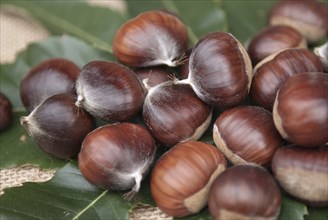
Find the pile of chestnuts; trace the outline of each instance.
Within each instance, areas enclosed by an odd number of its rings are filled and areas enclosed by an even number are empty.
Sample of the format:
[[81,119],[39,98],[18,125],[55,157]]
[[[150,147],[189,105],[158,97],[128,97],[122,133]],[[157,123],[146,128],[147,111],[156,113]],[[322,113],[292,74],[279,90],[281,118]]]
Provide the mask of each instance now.
[[[271,10],[269,20],[270,26],[258,32],[246,47],[230,33],[214,32],[204,35],[192,48],[188,50],[188,31],[182,20],[176,15],[170,12],[159,10],[145,12],[128,21],[118,29],[113,42],[113,51],[118,61],[93,61],[80,68],[70,61],[60,58],[47,60],[30,70],[21,82],[20,89],[21,99],[29,114],[20,120],[37,145],[52,156],[63,159],[77,158],[82,175],[91,183],[100,188],[114,190],[132,190],[124,195],[130,200],[139,190],[143,179],[150,173],[150,187],[153,200],[162,211],[174,217],[193,215],[208,206],[213,219],[278,219],[281,207],[281,189],[297,199],[311,206],[322,207],[328,205],[328,78],[323,61],[327,59],[327,53],[316,54],[307,47],[326,37],[328,32],[327,9],[320,1],[295,1],[278,1]],[[215,146],[199,140],[207,130],[212,131]],[[155,154],[159,146],[166,151],[157,161]],[[96,128],[95,118],[107,121],[106,125]],[[142,117],[143,125],[129,122],[136,117]]]

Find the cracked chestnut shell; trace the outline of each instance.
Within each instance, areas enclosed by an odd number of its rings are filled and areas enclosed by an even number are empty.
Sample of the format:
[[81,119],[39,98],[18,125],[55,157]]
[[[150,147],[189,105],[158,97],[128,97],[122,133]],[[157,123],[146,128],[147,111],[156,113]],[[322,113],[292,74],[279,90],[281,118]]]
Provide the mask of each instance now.
[[290,78],[282,85],[277,94],[273,109],[273,117],[275,125],[282,137],[293,143],[306,147],[315,147],[324,144],[328,142],[328,74],[324,73],[315,72],[311,73],[300,73]]
[[13,117],[12,112],[12,105],[10,101],[7,96],[0,92],[0,131],[2,131],[9,127],[11,123]]
[[278,52],[266,58],[256,65],[254,69],[254,74],[251,86],[250,95],[253,100],[259,105],[265,108],[271,112],[273,105],[277,92],[282,84],[290,77],[296,74],[304,72],[323,72],[323,66],[319,58],[312,52],[306,49],[302,48],[290,48]]
[[279,24],[288,25],[296,29],[311,43],[315,42],[327,36],[328,30],[328,11],[327,6],[323,3],[319,1],[315,0],[304,0],[290,1],[278,1],[271,9],[269,16],[269,25],[277,25]]
[[289,26],[281,25],[274,26],[270,26],[263,29],[256,34],[251,40],[247,49],[249,55],[252,61],[253,66],[254,66],[266,57],[279,51],[284,49],[291,48],[307,48],[307,44],[305,38],[295,29]]
[[95,125],[92,116],[75,106],[76,96],[71,94],[57,94],[46,99],[31,112],[28,116],[24,116],[20,118],[21,125],[25,128],[38,146],[47,153],[57,158],[64,159],[68,159],[77,155],[80,150],[82,142],[86,135],[95,128]]
[[260,165],[269,166],[272,158],[277,149],[282,146],[283,140],[276,129],[272,118],[272,114],[264,108],[256,106],[239,106],[226,110],[220,114],[214,124],[213,133],[213,139],[216,145],[233,164],[248,163],[255,163]]
[[42,62],[30,70],[25,77],[21,80],[20,85],[20,97],[23,104],[28,112],[30,112],[45,99],[53,95],[67,93],[76,94],[75,87],[75,83],[78,76],[80,72],[80,68],[72,62],[66,59],[54,58]]
[[193,48],[189,58],[189,72],[188,79],[184,80],[191,85],[198,97],[208,104],[218,107],[230,107],[241,103],[248,94],[252,78],[252,65],[249,57],[246,51],[240,42],[235,37],[230,34],[222,32],[214,32],[203,36]]
[[272,170],[277,180],[283,189],[290,194],[309,205],[320,207],[328,206],[328,146],[318,149],[308,149],[295,145],[290,145],[278,150],[275,154],[272,161]]
[[176,145],[163,155],[157,162],[151,173],[151,185],[150,183],[151,194],[157,206],[165,213],[171,216],[180,217],[191,215],[197,213],[206,206],[209,190],[214,180],[226,167],[226,161],[222,153],[217,149],[211,145],[203,142],[195,141],[188,141]]
[[169,81],[152,88],[149,92],[144,103],[142,116],[147,128],[154,138],[167,147],[171,147],[176,144],[183,141],[199,139],[206,131],[210,124],[212,117],[212,107],[208,105],[198,98],[194,92],[188,84],[181,84]]
[[257,219],[270,220],[277,219],[280,213],[281,201],[281,194],[279,188],[274,179],[265,169],[259,166],[247,164],[249,165],[236,165],[225,170],[215,180],[210,190],[208,203],[211,215],[214,220],[227,219],[235,219],[242,220]]
[[116,32],[113,43],[113,52],[115,56],[119,61],[128,66],[139,67],[143,67],[161,65],[175,66],[179,65],[188,45],[188,32],[186,27],[182,21],[176,16],[171,13],[159,10],[150,11],[141,13],[139,15],[123,24]]

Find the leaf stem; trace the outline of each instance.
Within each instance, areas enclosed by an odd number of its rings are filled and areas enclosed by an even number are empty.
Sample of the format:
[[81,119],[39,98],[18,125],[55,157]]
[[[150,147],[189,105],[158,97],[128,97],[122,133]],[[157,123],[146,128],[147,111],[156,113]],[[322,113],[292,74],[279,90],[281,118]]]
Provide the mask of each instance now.
[[107,190],[106,190],[102,193],[94,200],[87,206],[73,217],[72,220],[76,220],[85,212],[91,207],[100,199],[109,191]]

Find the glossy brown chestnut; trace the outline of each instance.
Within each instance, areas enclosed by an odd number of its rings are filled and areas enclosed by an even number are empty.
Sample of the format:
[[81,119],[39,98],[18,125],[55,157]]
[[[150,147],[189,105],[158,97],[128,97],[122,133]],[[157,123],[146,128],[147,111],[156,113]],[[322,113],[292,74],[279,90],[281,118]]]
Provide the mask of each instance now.
[[45,100],[39,105],[27,116],[23,116],[20,120],[21,124],[28,132],[38,146],[47,153],[57,158],[64,159],[68,159],[74,157],[79,153],[83,139],[87,134],[95,128],[93,118],[87,113],[75,106],[76,96],[71,94],[59,94],[50,97]]
[[213,139],[216,145],[233,164],[248,163],[254,163],[267,166],[270,165],[272,157],[277,149],[282,146],[283,140],[276,129],[270,112],[261,107],[253,106],[239,106],[224,111],[217,119],[214,124],[213,133]]
[[139,81],[134,72],[133,72],[126,67],[115,62],[93,61],[83,67],[76,83],[76,89],[78,96],[76,105],[83,108],[96,117],[109,121],[111,120],[116,121],[124,121],[129,119],[136,115],[141,110],[144,99],[144,91]]
[[9,127],[10,123],[11,125],[12,117],[12,105],[10,101],[7,96],[0,92],[0,131],[2,131]]
[[228,168],[219,175],[214,182],[210,190],[208,203],[211,215],[214,220],[229,219],[247,220],[251,219],[272,220],[277,219],[280,212],[281,202],[281,193],[273,177],[262,167],[248,164],[249,165],[238,165]]
[[181,143],[173,147],[160,158],[153,169],[151,176],[151,185],[150,183],[151,194],[157,206],[165,213],[171,216],[178,217],[191,215],[196,213],[206,206],[209,190],[214,180],[226,167],[226,160],[221,152],[211,145],[203,142],[191,141],[186,141],[188,142]]
[[59,58],[47,60],[32,68],[27,74],[20,82],[20,97],[23,104],[29,113],[30,112],[45,99],[53,95],[58,94],[68,93],[75,94],[75,83],[81,69],[72,62],[68,60]]
[[275,125],[282,137],[293,143],[307,147],[315,147],[324,144],[328,142],[328,74],[324,73],[300,73],[288,79],[281,87],[277,94],[273,110],[273,117]]
[[238,104],[245,98],[248,93],[252,77],[252,65],[249,56],[239,41],[230,34],[222,32],[214,32],[206,35],[194,46],[189,59],[189,74],[188,79],[184,81],[191,84],[193,89],[199,98],[208,104],[220,107],[230,107]]
[[312,52],[306,49],[300,48],[292,48],[290,49],[286,49],[269,56],[256,65],[254,69],[254,75],[251,87],[250,94],[252,99],[259,105],[271,111],[272,111],[273,104],[278,90],[285,80],[294,75],[298,73],[305,72],[322,72],[323,68],[322,64],[319,58]]
[[319,1],[315,0],[310,1],[306,0],[299,0],[295,1],[278,1],[272,8],[269,15],[269,21],[270,25],[277,25],[279,24],[288,25],[296,29],[310,42],[315,42],[327,36],[328,30],[328,11],[327,6]]
[[117,30],[113,43],[113,50],[114,54],[118,60],[128,66],[141,67],[160,65],[176,66],[180,64],[183,55],[188,45],[188,34],[187,29],[181,20],[176,16],[171,13],[158,10],[143,12],[136,17],[128,21]]
[[117,124],[106,125],[96,129],[87,135],[83,142],[81,150],[78,157],[78,165],[81,172],[88,181],[99,188],[115,190],[123,190],[132,189],[131,193],[139,192],[141,181],[147,173],[154,159],[156,149],[155,148],[155,141],[146,129],[142,126],[130,123],[119,123]]
[[136,75],[144,89],[144,92],[147,93],[149,89],[161,83],[168,81],[173,81],[174,77],[174,73],[169,69],[165,67],[161,66],[162,67],[151,67],[138,69],[134,70],[134,71]]
[[177,84],[174,82],[165,82],[151,89],[146,97],[143,108],[143,117],[146,127],[153,136],[156,139],[164,145],[170,147],[180,142],[190,140],[197,140],[203,135],[209,126],[212,118],[212,107],[200,100],[193,91],[189,85],[185,84]]
[[252,61],[253,66],[254,66],[266,57],[279,51],[283,49],[292,48],[307,48],[307,44],[305,38],[295,29],[289,26],[281,25],[277,25],[275,26],[270,26],[265,28],[260,31],[252,38],[250,42],[247,50],[250,57]]
[[290,145],[290,146],[279,149],[274,156],[272,162],[272,169],[276,179],[284,190],[290,194],[311,206],[328,206],[328,150],[327,146],[321,149],[307,149],[294,145]]

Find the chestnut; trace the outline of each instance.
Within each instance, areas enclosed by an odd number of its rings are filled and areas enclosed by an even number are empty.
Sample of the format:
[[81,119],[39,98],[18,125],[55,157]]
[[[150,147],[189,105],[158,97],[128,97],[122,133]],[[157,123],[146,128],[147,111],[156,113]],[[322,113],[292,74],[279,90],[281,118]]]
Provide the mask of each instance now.
[[271,9],[269,16],[269,25],[277,25],[279,24],[288,25],[296,29],[311,43],[315,42],[323,38],[327,35],[328,31],[328,11],[327,6],[319,1],[315,0],[307,1],[309,0],[299,0],[295,1],[278,1]]
[[307,48],[307,43],[304,37],[295,29],[289,26],[281,25],[274,26],[270,26],[263,29],[256,34],[251,40],[247,49],[249,55],[252,61],[253,66],[254,66],[266,57],[279,51],[283,49],[292,48]]
[[20,82],[20,97],[23,104],[28,112],[30,112],[45,99],[53,95],[67,93],[76,94],[75,89],[75,83],[77,78],[80,71],[80,68],[70,60],[59,58],[55,58],[53,59],[49,59],[43,62],[32,68]]
[[180,142],[190,140],[197,140],[205,133],[209,126],[212,118],[212,107],[200,100],[188,84],[180,84],[172,81],[168,81],[150,89],[148,94],[145,99],[142,115],[145,125],[154,138],[167,147],[171,147]]
[[139,67],[143,67],[159,65],[177,66],[182,62],[183,55],[187,48],[188,44],[188,32],[186,27],[182,21],[175,15],[171,13],[159,10],[155,10],[153,11],[143,12],[136,17],[128,21],[118,29],[115,35],[113,43],[113,52],[115,56],[119,61],[128,66]]
[[134,71],[136,75],[144,89],[144,92],[147,93],[149,89],[161,83],[168,81],[172,81],[174,78],[174,74],[172,71],[165,67],[161,66],[162,67],[156,66],[158,67],[152,67],[135,69]]
[[239,106],[226,110],[220,114],[214,124],[213,131],[213,139],[216,145],[233,164],[246,163],[254,163],[266,166],[270,165],[272,157],[277,149],[282,146],[283,140],[276,129],[272,118],[272,114],[264,108],[256,106]]
[[288,49],[285,49],[267,57],[255,66],[254,70],[254,74],[251,86],[250,95],[253,101],[254,101],[259,105],[271,111],[272,111],[273,104],[278,90],[285,80],[294,75],[298,73],[305,72],[322,72],[323,68],[322,64],[319,58],[312,52],[306,49],[302,48],[292,48]]
[[282,85],[277,94],[274,104],[273,113],[273,117],[275,125],[282,137],[293,143],[306,147],[315,147],[324,144],[328,142],[328,74],[316,72],[310,73],[300,73],[291,77]]
[[58,94],[49,97],[34,109],[28,116],[24,116],[20,118],[20,122],[39,147],[47,153],[57,158],[64,159],[69,159],[75,156],[79,153],[83,139],[87,134],[95,128],[95,125],[92,116],[75,106],[76,96],[71,94]]
[[189,75],[185,82],[190,84],[198,97],[208,104],[218,107],[230,107],[239,104],[247,95],[250,87],[252,76],[252,65],[249,57],[243,46],[241,44],[235,37],[230,34],[222,32],[214,32],[203,36],[193,48],[189,60]]
[[265,169],[259,166],[248,164],[244,165],[236,165],[225,170],[215,179],[210,190],[208,202],[210,214],[214,220],[225,219],[231,219],[246,220],[253,219],[270,220],[277,219],[279,215],[281,206],[281,194],[279,188],[274,179]]
[[136,115],[141,110],[144,99],[144,91],[139,81],[134,72],[122,65],[115,62],[93,61],[84,66],[76,82],[76,89],[78,96],[76,105],[88,111],[92,115],[101,119],[109,121],[111,120],[116,121],[124,121],[129,119]]
[[324,69],[325,72],[328,73],[328,42],[326,42],[326,43],[320,46],[314,48],[314,52],[320,59],[323,65]]
[[328,205],[328,150],[327,146],[319,149],[308,149],[295,145],[290,145],[279,149],[275,154],[272,161],[272,170],[277,180],[283,189],[290,194],[305,203],[311,206],[323,207]]
[[89,133],[83,141],[81,150],[78,156],[78,166],[83,176],[92,184],[100,188],[114,190],[123,190],[132,189],[132,191],[125,195],[130,200],[134,194],[139,191],[142,180],[147,173],[154,159],[156,150],[155,145],[155,141],[146,129],[140,125],[129,123],[117,123],[100,127]]
[[13,117],[12,112],[12,105],[10,101],[6,95],[0,92],[0,131],[2,131],[8,128],[10,125]]
[[158,160],[153,169],[151,175],[150,189],[152,197],[159,209],[168,215],[176,217],[181,217],[191,215],[197,213],[206,206],[209,190],[214,180],[220,173],[226,169],[227,163],[222,153],[217,149],[211,145],[203,142],[193,141],[189,141],[175,145]]

